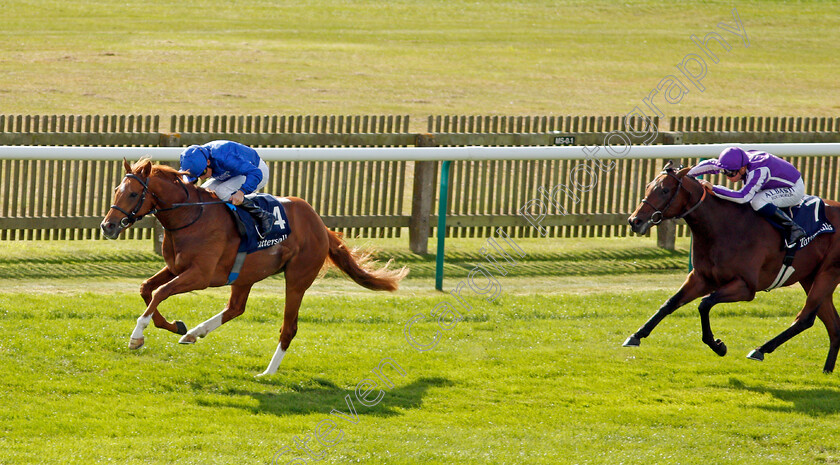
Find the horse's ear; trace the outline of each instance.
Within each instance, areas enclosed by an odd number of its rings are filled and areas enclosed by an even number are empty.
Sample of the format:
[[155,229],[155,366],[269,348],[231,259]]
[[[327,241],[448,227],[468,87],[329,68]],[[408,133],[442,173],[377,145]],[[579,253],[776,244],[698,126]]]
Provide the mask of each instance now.
[[131,172],[131,166],[129,162],[124,157],[124,168],[127,174]]
[[152,163],[148,161],[145,164],[144,162],[141,168],[140,175],[140,176],[144,178],[148,178],[150,176],[152,168]]
[[670,159],[664,167],[663,167],[662,171],[665,172],[672,169],[673,161],[671,160]]

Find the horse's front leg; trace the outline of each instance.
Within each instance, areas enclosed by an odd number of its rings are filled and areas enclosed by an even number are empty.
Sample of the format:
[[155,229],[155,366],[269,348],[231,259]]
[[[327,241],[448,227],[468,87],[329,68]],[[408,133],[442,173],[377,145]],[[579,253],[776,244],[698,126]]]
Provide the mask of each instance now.
[[687,277],[685,282],[680,288],[677,293],[667,300],[649,320],[636,332],[632,335],[624,342],[623,346],[628,347],[635,347],[640,345],[640,339],[648,337],[652,331],[664,318],[672,313],[680,307],[707,293],[709,288],[705,281],[695,271],[691,271]]
[[[151,302],[153,292],[163,284],[173,279],[176,276],[170,271],[168,267],[164,267],[163,269],[142,283],[140,289],[140,293],[147,307]],[[168,330],[175,333],[182,335],[186,334],[187,330],[186,324],[182,321],[178,320],[174,322],[167,321],[157,309],[151,317],[156,327]]]
[[727,351],[726,345],[719,339],[715,339],[714,335],[711,328],[709,315],[712,307],[719,303],[746,301],[751,301],[755,296],[755,290],[750,288],[743,279],[737,278],[723,286],[708,296],[702,299],[698,307],[701,319],[702,335],[702,341],[706,344],[719,356],[724,356]]
[[196,342],[197,338],[203,338],[208,334],[230,320],[239,316],[244,313],[247,301],[252,284],[245,285],[233,285],[231,291],[231,295],[228,303],[224,310],[211,318],[203,322],[185,334],[178,342],[182,344],[191,344]]
[[182,274],[175,276],[152,292],[152,296],[143,315],[138,319],[137,324],[131,335],[129,346],[130,349],[139,349],[144,343],[143,331],[148,325],[161,302],[172,295],[207,288],[210,283],[210,275],[200,266],[195,264]]

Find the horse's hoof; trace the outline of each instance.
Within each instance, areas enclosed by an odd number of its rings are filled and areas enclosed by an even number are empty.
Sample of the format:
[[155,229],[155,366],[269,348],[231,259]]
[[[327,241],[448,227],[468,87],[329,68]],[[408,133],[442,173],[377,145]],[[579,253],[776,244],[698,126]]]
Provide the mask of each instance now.
[[132,350],[136,350],[140,348],[144,345],[144,338],[138,338],[140,339],[132,338],[131,337],[128,347]]
[[726,355],[727,351],[727,346],[719,339],[717,339],[714,344],[712,348],[715,353],[721,357]]
[[254,378],[259,378],[275,374],[276,372],[276,370],[272,372],[269,372],[268,369],[267,370],[254,376],[256,377]]
[[763,361],[764,359],[764,353],[757,349],[755,349],[750,352],[747,356],[748,359],[759,361]]
[[627,338],[627,340],[623,343],[623,347],[636,347],[640,346],[640,339],[635,336],[631,336]]
[[197,341],[196,337],[190,334],[186,334],[180,338],[179,341],[180,344],[193,344]]
[[188,330],[187,326],[186,325],[183,321],[177,320],[175,323],[177,328],[176,333],[180,335],[186,335]]

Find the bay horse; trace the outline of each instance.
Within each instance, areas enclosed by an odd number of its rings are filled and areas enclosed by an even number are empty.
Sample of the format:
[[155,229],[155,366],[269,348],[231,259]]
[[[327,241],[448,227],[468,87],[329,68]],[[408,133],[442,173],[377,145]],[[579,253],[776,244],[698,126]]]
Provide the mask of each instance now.
[[[629,218],[631,229],[638,234],[644,234],[654,225],[671,218],[683,218],[691,231],[693,239],[691,251],[694,267],[677,293],[667,300],[649,320],[625,342],[623,346],[638,346],[664,318],[680,307],[702,296],[699,306],[703,340],[717,355],[724,356],[727,351],[726,345],[712,334],[709,317],[711,308],[720,303],[751,301],[757,292],[771,287],[782,265],[785,254],[781,233],[746,204],[738,204],[717,197],[688,174],[689,167],[678,171],[669,165],[647,186],[644,199]],[[827,329],[830,345],[823,372],[829,373],[833,371],[840,346],[840,320],[831,297],[840,280],[840,234],[821,234],[796,253],[793,263],[795,271],[782,285],[787,286],[799,282],[806,292],[806,300],[791,326],[750,353],[747,358],[759,361],[782,344],[813,325],[818,316]],[[826,218],[840,232],[840,202],[826,201]]]
[[152,320],[157,327],[183,335],[179,342],[189,344],[243,313],[250,290],[255,283],[279,272],[285,273],[285,308],[278,346],[266,370],[260,375],[274,374],[297,331],[298,314],[303,296],[324,267],[327,258],[355,282],[368,289],[394,291],[408,272],[407,268],[388,270],[388,264],[376,270],[366,255],[348,248],[338,233],[328,230],[315,210],[304,200],[293,197],[282,199],[291,231],[288,238],[277,244],[247,255],[238,278],[232,283],[229,301],[223,311],[189,331],[182,321],[169,322],[159,312],[159,305],[171,295],[226,285],[240,244],[240,235],[227,206],[212,193],[181,180],[183,173],[164,165],[153,165],[150,159],[142,159],[132,166],[124,159],[125,177],[115,189],[113,204],[100,225],[103,235],[112,240],[144,215],[153,214],[165,229],[162,248],[165,267],[141,284],[140,293],[147,306],[137,323],[129,343],[130,349],[139,349],[144,343],[143,331]]

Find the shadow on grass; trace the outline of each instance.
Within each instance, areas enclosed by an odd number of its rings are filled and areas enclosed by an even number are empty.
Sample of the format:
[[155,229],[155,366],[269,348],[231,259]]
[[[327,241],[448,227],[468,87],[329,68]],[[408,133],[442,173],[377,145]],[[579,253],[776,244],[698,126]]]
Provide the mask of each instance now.
[[[271,414],[279,416],[312,414],[313,413],[328,414],[334,409],[349,414],[348,402],[345,398],[349,396],[358,415],[368,415],[386,417],[400,414],[396,409],[415,409],[421,407],[424,397],[429,389],[435,387],[449,387],[455,384],[449,380],[439,377],[425,377],[418,379],[407,385],[390,389],[383,388],[385,394],[380,403],[370,408],[363,406],[356,398],[354,389],[343,389],[326,379],[313,379],[315,386],[303,387],[299,385],[286,386],[293,391],[276,393],[241,390],[227,390],[224,397],[200,398],[195,402],[201,406],[242,408],[256,414]],[[376,390],[368,397],[375,398]],[[253,400],[259,402],[255,407]]]
[[819,388],[815,389],[783,389],[748,386],[739,380],[731,377],[728,385],[738,389],[761,394],[768,394],[777,399],[792,404],[784,406],[761,406],[760,408],[770,411],[787,413],[794,412],[817,417],[840,413],[840,389]]

